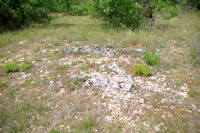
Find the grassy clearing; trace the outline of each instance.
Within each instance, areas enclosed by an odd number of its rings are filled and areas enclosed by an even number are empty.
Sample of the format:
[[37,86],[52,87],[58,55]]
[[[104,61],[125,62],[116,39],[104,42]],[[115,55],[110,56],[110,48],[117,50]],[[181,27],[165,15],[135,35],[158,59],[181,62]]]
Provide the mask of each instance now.
[[[43,56],[38,54],[39,50],[46,49],[50,53],[50,50],[56,49],[65,44],[65,42],[69,43],[69,47],[74,47],[82,45],[91,45],[98,44],[101,46],[109,48],[125,48],[127,47],[149,49],[150,50],[157,49],[156,54],[150,53],[146,54],[143,59],[140,55],[136,55],[136,57],[151,65],[157,65],[149,69],[145,64],[136,64],[130,67],[131,70],[140,75],[151,76],[151,71],[162,72],[169,69],[171,78],[177,79],[170,83],[179,87],[183,86],[187,79],[192,79],[194,82],[187,84],[193,89],[187,92],[191,99],[199,98],[199,93],[200,79],[200,67],[198,62],[191,68],[191,75],[185,72],[194,59],[194,47],[196,47],[197,38],[200,28],[200,14],[192,13],[184,13],[168,21],[158,18],[155,26],[149,27],[145,29],[134,32],[130,30],[124,30],[104,29],[102,26],[102,21],[88,16],[67,16],[60,14],[51,14],[58,17],[48,26],[35,26],[22,30],[0,34],[0,60],[10,58],[18,52],[24,53],[18,50],[23,50],[30,46],[32,51],[37,55],[32,57],[30,61],[25,59],[19,67],[17,63],[10,63],[6,64],[2,61],[0,73],[0,83],[1,93],[0,102],[4,104],[0,109],[0,127],[3,127],[2,131],[15,132],[25,132],[30,129],[32,118],[36,113],[40,115],[46,112],[50,115],[55,113],[56,109],[51,109],[46,103],[53,102],[51,103],[56,104],[60,101],[64,103],[60,107],[66,106],[64,101],[67,99],[72,103],[76,100],[67,95],[77,89],[77,92],[87,78],[69,78],[69,72],[75,68],[82,71],[85,71],[91,69],[91,64],[79,59],[74,61],[69,65],[59,65],[54,63],[53,65],[47,64],[50,70],[54,70],[56,72],[52,72],[43,79],[44,83],[39,79],[38,72],[33,74],[35,68],[39,66],[30,63],[31,61],[40,64],[45,63],[45,59],[49,61],[56,60],[67,56],[62,52],[57,51],[54,53]],[[80,95],[81,100],[72,107],[72,118],[70,120],[72,132],[93,132],[95,128],[102,128],[102,131],[109,132],[122,132],[123,125],[119,122],[113,123],[109,123],[98,125],[96,121],[91,118],[79,119],[75,119],[73,113],[78,114],[85,113],[87,110],[86,103],[90,102],[88,99],[84,101],[85,96]],[[166,119],[164,123],[167,123],[160,132],[182,132],[186,131],[183,121],[177,118],[172,119]],[[19,78],[17,77],[11,77],[13,74],[4,74],[11,72],[20,71],[18,70],[32,73],[33,77],[26,79],[13,87],[7,87],[13,82],[11,81]],[[46,127],[50,128],[49,133],[66,132],[67,131],[51,127],[50,120],[41,118],[34,123],[44,123],[36,125],[37,126],[46,125]],[[73,59],[78,55],[87,61],[94,57],[101,58],[100,55],[93,56],[93,55],[83,57],[84,54],[79,51],[77,52],[71,51]],[[38,93],[39,100],[32,99],[30,95],[27,99],[21,97],[28,95],[23,93],[27,91],[27,93],[34,94],[34,90],[39,90],[40,96]],[[66,86],[70,90],[65,97],[56,94],[60,92],[61,87],[65,89]],[[138,127],[138,132],[144,132],[149,129],[142,122]],[[56,84],[58,79],[62,79],[64,85],[60,87]],[[156,101],[152,101],[153,108],[159,108],[160,106]],[[55,81],[53,86],[49,86],[49,80]],[[97,72],[101,71],[99,66],[94,66]],[[135,91],[139,94],[140,88],[134,87]],[[53,100],[50,98],[58,96],[58,99]],[[96,93],[94,97],[92,95],[90,100],[95,97],[96,98],[98,94]],[[22,102],[15,102],[16,97]],[[45,70],[41,70],[41,74],[45,74]],[[45,94],[47,98],[42,97],[41,94]],[[24,89],[26,90],[19,93],[20,89]],[[26,43],[21,43],[19,42],[26,40]],[[123,68],[123,63],[119,65]],[[51,95],[47,95],[50,90]],[[64,119],[64,116],[58,119]],[[55,77],[59,75],[59,78]],[[74,72],[73,74],[78,74]],[[65,108],[64,110],[69,110]]]

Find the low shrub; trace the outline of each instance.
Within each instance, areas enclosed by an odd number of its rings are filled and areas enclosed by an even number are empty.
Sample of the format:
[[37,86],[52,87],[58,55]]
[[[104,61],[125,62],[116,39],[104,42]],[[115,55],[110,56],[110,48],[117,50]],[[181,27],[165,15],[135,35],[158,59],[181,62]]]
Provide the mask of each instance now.
[[19,67],[16,61],[12,62],[14,63],[7,63],[3,68],[4,72],[8,73],[12,72],[16,72],[19,71]]
[[160,62],[160,58],[158,54],[157,56],[154,49],[153,52],[146,51],[144,55],[144,60],[145,58],[146,63],[148,63],[148,64],[153,66],[158,64]]
[[133,70],[135,74],[147,76],[151,76],[152,75],[150,70],[148,66],[144,64],[140,63],[138,64],[134,64],[133,66]]

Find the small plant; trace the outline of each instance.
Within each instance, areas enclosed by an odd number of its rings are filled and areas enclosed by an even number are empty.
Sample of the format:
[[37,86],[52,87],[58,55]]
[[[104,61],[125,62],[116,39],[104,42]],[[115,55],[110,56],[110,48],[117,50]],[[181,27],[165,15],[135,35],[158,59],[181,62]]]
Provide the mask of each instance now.
[[82,70],[88,70],[89,68],[89,66],[87,65],[81,65],[80,68]]
[[139,64],[135,64],[133,65],[133,69],[134,73],[139,74],[137,75],[151,76],[152,75],[150,70],[148,66],[141,63]]
[[190,90],[188,93],[190,97],[195,97],[199,95],[200,95],[200,91],[199,93],[198,90]]
[[67,65],[58,65],[56,68],[57,70],[63,72],[63,71],[67,71],[71,68],[70,67],[67,63]]
[[79,64],[83,63],[83,61],[72,61],[71,65],[74,66],[75,66]]
[[0,86],[1,88],[4,84],[1,78],[0,79]]
[[148,51],[145,52],[144,58],[146,62],[147,64],[148,62],[148,64],[153,66],[158,64],[160,62],[160,58],[157,54],[156,56],[155,50],[151,53]]
[[22,62],[21,69],[23,72],[28,72],[29,71],[31,67],[31,63],[27,60],[26,59]]
[[86,132],[84,133],[88,132],[92,132],[92,128],[95,124],[95,122],[92,118],[88,117],[88,118],[81,120],[76,121],[75,123],[71,125],[71,128],[72,132],[77,133]]
[[61,133],[61,131],[57,129],[52,128],[48,133]]
[[14,63],[7,63],[3,68],[4,72],[8,73],[13,72],[18,72],[19,71],[19,67],[16,61],[12,62]]

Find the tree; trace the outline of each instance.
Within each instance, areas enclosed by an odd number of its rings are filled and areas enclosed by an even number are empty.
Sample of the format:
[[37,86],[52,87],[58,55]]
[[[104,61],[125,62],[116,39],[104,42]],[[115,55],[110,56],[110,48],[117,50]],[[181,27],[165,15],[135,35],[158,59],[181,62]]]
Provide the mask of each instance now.
[[33,23],[48,23],[50,19],[48,15],[49,10],[44,6],[44,3],[46,3],[42,0],[0,0],[0,24],[1,30],[9,30],[19,28],[23,26],[27,26]]

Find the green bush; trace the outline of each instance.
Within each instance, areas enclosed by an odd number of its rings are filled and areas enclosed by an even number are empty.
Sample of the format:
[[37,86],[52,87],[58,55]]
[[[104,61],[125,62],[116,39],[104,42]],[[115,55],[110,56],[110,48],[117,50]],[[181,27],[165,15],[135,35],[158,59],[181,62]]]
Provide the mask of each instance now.
[[81,5],[72,5],[71,9],[70,14],[75,15],[88,15],[88,9],[87,5],[83,4],[79,4]]
[[19,71],[19,67],[16,61],[12,62],[14,63],[7,63],[3,68],[4,72],[8,73],[12,72],[16,72]]
[[148,66],[141,63],[137,64],[134,64],[133,66],[133,70],[135,74],[147,76],[151,76],[152,75],[150,70]]
[[147,64],[148,62],[148,64],[153,66],[158,64],[160,61],[160,57],[159,56],[155,54],[155,49],[152,53],[148,51],[145,52],[144,58],[146,62]]
[[177,8],[177,3],[172,0],[167,1],[165,0],[142,0],[144,1],[138,0],[128,0],[124,1],[120,0],[96,0],[94,3],[94,7],[98,13],[99,13],[103,16],[106,21],[107,24],[112,27],[129,27],[133,29],[137,29],[141,27],[144,23],[152,23],[149,19],[154,21],[154,17],[160,14],[166,19],[169,19],[177,15],[177,11],[178,7]]
[[136,3],[136,0],[128,0],[124,1],[118,0],[97,0],[95,3],[95,7],[98,12],[104,17],[108,25],[109,25],[112,27],[131,27],[134,29],[139,28],[141,25],[143,21],[143,15],[141,15],[143,11],[143,6],[138,3]]
[[93,0],[89,0],[79,1],[75,0],[72,4],[71,2],[71,7],[69,13],[72,15],[87,15],[91,14],[91,13],[93,10]]
[[34,23],[48,23],[50,19],[48,15],[49,10],[44,6],[45,2],[42,0],[9,0],[3,1],[1,0],[0,3],[0,24],[1,30],[10,30],[23,27],[23,26],[27,26]]

